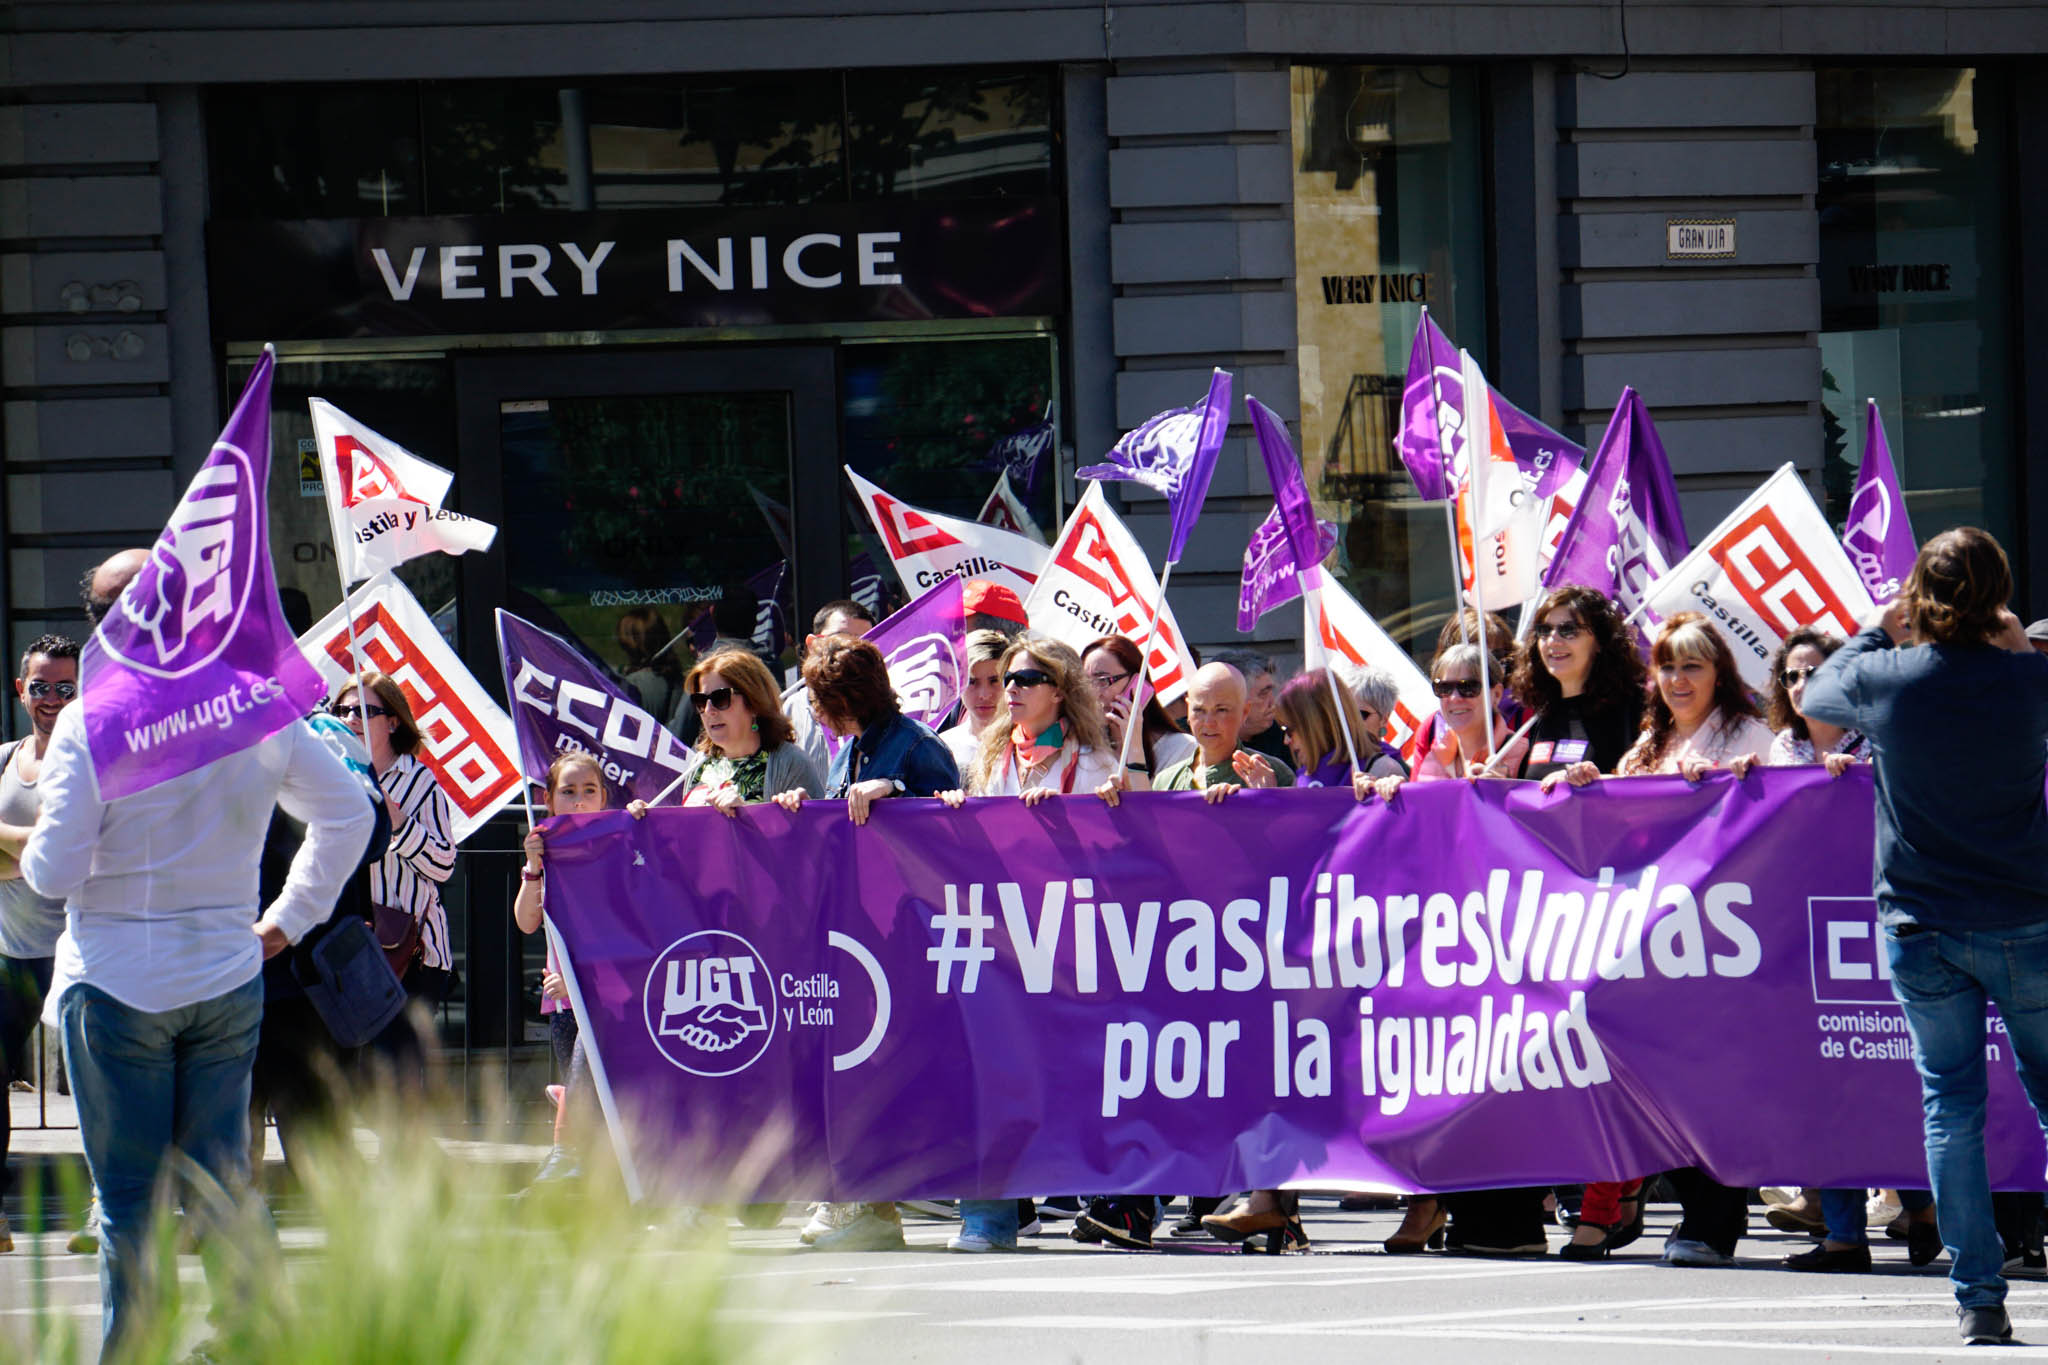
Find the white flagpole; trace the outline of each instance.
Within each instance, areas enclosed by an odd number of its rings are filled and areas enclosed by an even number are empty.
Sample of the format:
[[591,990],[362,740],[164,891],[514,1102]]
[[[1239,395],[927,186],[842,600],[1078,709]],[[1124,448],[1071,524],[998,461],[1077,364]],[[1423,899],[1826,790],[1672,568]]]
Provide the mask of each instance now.
[[[1361,768],[1357,743],[1354,736],[1356,712],[1347,713],[1339,690],[1336,670],[1327,646],[1319,639],[1314,642],[1322,656],[1322,663],[1334,709],[1337,714],[1354,779]],[[1297,572],[1297,580],[1303,596],[1311,605],[1310,619],[1320,632],[1322,618],[1320,591],[1320,580],[1311,585],[1308,574]]]
[[1488,760],[1479,770],[1482,775],[1491,770],[1498,758],[1512,748],[1514,744],[1527,735],[1540,717],[1532,714],[1519,730],[1515,732],[1493,757]]
[[[1151,649],[1157,637],[1159,617],[1164,611],[1167,584],[1176,561],[1168,560],[1164,565],[1159,582],[1158,598],[1153,607],[1147,635],[1141,649],[1139,683],[1149,679]],[[1143,727],[1143,709],[1135,706],[1126,718],[1124,731],[1119,747],[1117,779],[1121,781],[1128,766],[1128,758],[1133,732]],[[1133,699],[1142,691],[1142,685],[1134,685],[1132,692]]]

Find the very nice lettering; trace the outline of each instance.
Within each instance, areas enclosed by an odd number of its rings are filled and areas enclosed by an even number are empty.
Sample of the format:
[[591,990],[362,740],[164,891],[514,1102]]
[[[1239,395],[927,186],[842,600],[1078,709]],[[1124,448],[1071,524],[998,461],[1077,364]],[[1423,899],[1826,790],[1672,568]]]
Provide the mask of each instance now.
[[[852,233],[810,232],[783,240],[772,236],[669,237],[664,244],[668,293],[708,290],[724,293],[767,290],[790,284],[815,291],[840,288],[850,280],[859,287],[895,286],[904,282],[897,260],[902,234],[896,230]],[[512,298],[526,294],[553,299],[569,289],[584,296],[600,296],[605,279],[604,268],[618,244],[615,239],[590,242],[419,245],[397,261],[385,247],[372,247],[369,254],[392,302],[407,302],[424,286],[446,300]]]

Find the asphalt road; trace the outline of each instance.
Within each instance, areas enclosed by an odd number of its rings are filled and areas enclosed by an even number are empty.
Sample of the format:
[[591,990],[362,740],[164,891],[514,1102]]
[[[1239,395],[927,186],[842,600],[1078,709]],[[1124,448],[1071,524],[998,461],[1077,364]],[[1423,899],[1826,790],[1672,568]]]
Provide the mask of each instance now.
[[[2015,1282],[2009,1304],[2025,1346],[1963,1348],[1957,1339],[1944,1259],[1923,1272],[1907,1267],[1903,1245],[1876,1240],[1877,1269],[1867,1275],[1821,1276],[1784,1271],[1776,1263],[1808,1241],[1769,1230],[1757,1209],[1736,1269],[1671,1269],[1655,1263],[1676,1208],[1652,1207],[1650,1234],[1626,1254],[1602,1264],[1385,1256],[1378,1244],[1399,1222],[1393,1213],[1339,1214],[1332,1199],[1304,1199],[1313,1250],[1280,1257],[1247,1255],[1215,1243],[1165,1242],[1155,1254],[1127,1253],[1073,1243],[1057,1223],[1013,1254],[962,1255],[943,1250],[952,1223],[913,1216],[906,1220],[909,1251],[832,1255],[797,1249],[798,1208],[775,1230],[732,1229],[725,1267],[732,1289],[729,1313],[776,1336],[778,1359],[899,1365],[902,1361],[1045,1362],[1265,1362],[1570,1362],[1874,1359],[2048,1359],[2048,1284]],[[98,1310],[93,1260],[65,1256],[54,1238],[45,1243],[49,1300],[87,1320]],[[27,1319],[31,1258],[21,1252],[0,1258],[0,1353]],[[316,1231],[286,1227],[287,1257],[319,1255]],[[184,1279],[199,1288],[197,1259],[186,1258]]]

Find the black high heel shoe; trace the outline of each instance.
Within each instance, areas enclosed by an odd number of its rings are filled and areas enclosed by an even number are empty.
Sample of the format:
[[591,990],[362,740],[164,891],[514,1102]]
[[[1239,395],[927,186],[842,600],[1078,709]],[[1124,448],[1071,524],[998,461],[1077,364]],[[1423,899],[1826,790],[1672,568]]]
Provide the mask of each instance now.
[[1568,1242],[1559,1248],[1557,1254],[1561,1259],[1579,1261],[1600,1259],[1639,1240],[1645,1231],[1645,1214],[1640,1200],[1623,1199],[1620,1203],[1636,1202],[1638,1206],[1635,1216],[1628,1221],[1602,1225],[1581,1223],[1581,1227],[1596,1226],[1602,1233],[1601,1241],[1593,1243]]

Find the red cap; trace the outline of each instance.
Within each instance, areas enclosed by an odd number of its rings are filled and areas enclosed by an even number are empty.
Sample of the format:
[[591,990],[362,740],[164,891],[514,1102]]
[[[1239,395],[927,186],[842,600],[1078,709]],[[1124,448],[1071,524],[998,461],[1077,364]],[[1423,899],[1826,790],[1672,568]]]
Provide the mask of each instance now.
[[965,582],[963,595],[964,609],[967,615],[988,615],[1028,626],[1028,619],[1020,600],[1010,588],[984,580],[972,579]]

